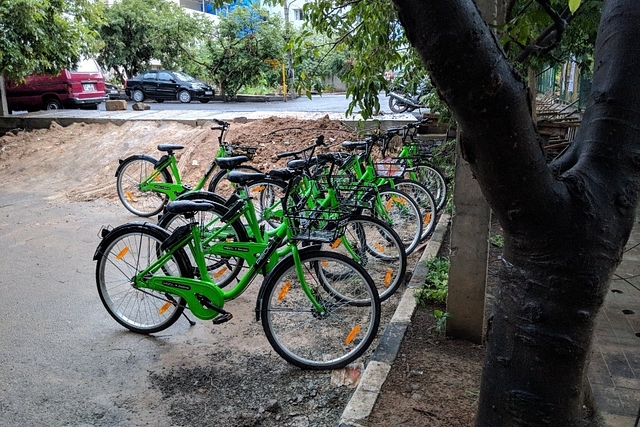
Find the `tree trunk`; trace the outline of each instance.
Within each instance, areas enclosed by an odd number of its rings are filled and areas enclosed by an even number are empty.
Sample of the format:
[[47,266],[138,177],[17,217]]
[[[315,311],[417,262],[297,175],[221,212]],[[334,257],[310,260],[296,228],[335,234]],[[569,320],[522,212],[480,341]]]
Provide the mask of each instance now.
[[8,108],[6,93],[5,79],[3,75],[0,75],[0,116],[7,116],[10,114]]
[[568,152],[549,166],[543,156],[525,81],[514,71],[471,0],[394,0],[409,40],[423,58],[431,78],[465,132],[459,144],[506,236],[498,293],[488,329],[487,346],[476,425],[489,427],[512,426],[579,426],[585,423],[583,379],[586,373],[596,317],[607,291],[609,280],[618,265],[634,221],[640,178],[640,56],[633,52],[640,37],[640,2],[633,0],[605,1],[597,45],[592,93],[580,130]]

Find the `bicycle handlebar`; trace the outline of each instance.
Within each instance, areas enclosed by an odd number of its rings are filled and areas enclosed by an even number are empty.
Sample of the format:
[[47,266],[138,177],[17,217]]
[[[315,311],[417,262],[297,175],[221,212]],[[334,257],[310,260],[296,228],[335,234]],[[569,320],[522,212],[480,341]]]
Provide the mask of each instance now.
[[318,146],[324,146],[324,136],[319,134],[316,138],[315,144],[297,151],[285,152],[276,154],[276,159],[281,159],[287,157],[292,157],[297,158],[297,156],[301,154],[305,154],[309,151],[314,150]]

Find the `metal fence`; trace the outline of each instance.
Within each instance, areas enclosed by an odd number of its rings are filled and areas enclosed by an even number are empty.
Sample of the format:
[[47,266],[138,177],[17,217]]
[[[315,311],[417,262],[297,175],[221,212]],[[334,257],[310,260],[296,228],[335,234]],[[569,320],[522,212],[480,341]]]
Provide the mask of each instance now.
[[542,69],[536,76],[536,88],[538,92],[548,95],[552,95],[559,103],[572,104],[581,110],[585,107],[591,88],[591,75],[581,71],[575,62],[568,62],[560,64],[555,64]]

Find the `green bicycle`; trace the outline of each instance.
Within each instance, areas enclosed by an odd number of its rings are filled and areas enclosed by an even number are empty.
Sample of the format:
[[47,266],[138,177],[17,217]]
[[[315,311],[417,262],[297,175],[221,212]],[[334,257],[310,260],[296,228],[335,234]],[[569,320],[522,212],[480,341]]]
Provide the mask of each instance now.
[[[242,194],[251,198],[251,203],[246,203],[237,195],[225,202],[225,207],[237,211],[230,220],[234,239],[268,241],[273,230],[281,224],[284,211],[280,199],[291,200],[298,204],[305,202],[304,208],[311,210],[351,209],[355,210],[359,207],[346,203],[341,204],[328,202],[335,199],[335,190],[329,189],[321,199],[314,191],[306,195],[294,194],[288,189],[298,189],[297,180],[304,175],[304,168],[274,170],[265,175],[256,174],[259,178],[241,189]],[[372,217],[353,214],[346,222],[343,233],[335,241],[323,243],[325,249],[342,253],[365,267],[375,283],[381,301],[387,300],[404,283],[407,261],[403,243],[398,235],[388,223]],[[209,272],[215,277],[220,287],[225,287],[236,278],[245,261],[241,258],[221,256],[207,247],[203,250]],[[158,225],[171,231],[187,223],[187,219],[180,215],[168,212],[160,218]],[[198,221],[204,229],[218,226],[216,218],[225,215],[225,210],[218,209],[199,213]],[[192,192],[182,196],[177,200],[192,200],[203,199],[218,203],[218,198],[216,194],[205,192]],[[217,160],[223,162],[233,161],[233,157]],[[317,182],[322,179],[315,176],[313,182]],[[295,209],[302,209],[303,205],[298,205]]]
[[[187,307],[197,318],[220,324],[232,319],[232,314],[224,309],[225,302],[236,298],[243,293],[258,274],[265,274],[256,303],[256,320],[261,320],[267,339],[278,354],[290,363],[305,369],[336,369],[346,366],[365,352],[377,334],[380,318],[380,300],[373,281],[364,268],[349,258],[340,254],[319,250],[317,244],[299,250],[297,240],[332,241],[340,234],[351,211],[314,211],[310,221],[310,212],[291,211],[282,216],[282,224],[270,233],[267,241],[250,241],[238,239],[236,233],[242,233],[245,227],[237,220],[244,204],[252,204],[251,199],[243,195],[237,198],[230,210],[217,203],[203,200],[181,200],[167,203],[167,212],[191,218],[190,222],[171,233],[156,225],[136,222],[122,225],[112,230],[103,229],[103,238],[94,254],[98,292],[105,308],[118,323],[135,332],[148,334],[163,330],[175,323]],[[211,276],[204,256],[205,248],[209,252],[228,257],[242,258],[249,266],[238,283],[228,290],[222,290]],[[250,174],[232,171],[227,179],[241,187],[264,174]],[[223,213],[204,227],[194,218],[197,213],[216,211]],[[197,265],[198,277],[194,277],[186,251],[191,253]]]
[[[203,189],[208,180],[213,174],[208,190],[219,193],[223,198],[228,197],[228,191],[224,191],[225,185],[225,178],[228,170],[219,170],[213,175],[217,165],[214,158],[202,177],[194,187],[182,182],[174,152],[184,148],[180,145],[168,144],[159,144],[158,150],[165,153],[160,159],[144,154],[133,155],[121,160],[115,175],[117,192],[120,200],[127,210],[136,215],[144,217],[149,217],[160,213],[168,201],[176,199],[180,194]],[[255,148],[234,145],[224,142],[224,135],[231,124],[217,119],[212,119],[218,126],[211,127],[212,130],[221,130],[218,137],[219,149],[216,158],[241,155],[246,155],[245,162],[251,159],[256,152]],[[235,167],[245,171],[258,172],[256,168],[238,163]]]

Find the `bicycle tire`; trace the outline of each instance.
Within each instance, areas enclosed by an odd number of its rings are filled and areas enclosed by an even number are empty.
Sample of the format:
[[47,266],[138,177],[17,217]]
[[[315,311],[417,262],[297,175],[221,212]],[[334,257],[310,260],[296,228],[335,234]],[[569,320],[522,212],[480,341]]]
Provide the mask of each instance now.
[[[226,201],[235,191],[235,186],[226,179],[227,175],[229,171],[224,169],[219,169],[211,180],[207,189],[207,191],[217,194],[224,198]],[[262,173],[260,170],[252,166],[246,165],[241,165],[233,170],[256,173]]]
[[425,185],[417,181],[402,178],[394,179],[394,188],[402,191],[410,195],[418,204],[420,208],[422,221],[422,228],[421,241],[426,240],[435,228],[437,216],[437,209],[435,200],[431,193]]
[[412,167],[413,171],[406,171],[403,177],[411,179],[415,176],[415,180],[425,185],[431,193],[436,203],[436,208],[439,212],[445,205],[448,194],[447,182],[443,173],[433,166],[423,164]]
[[[220,288],[224,288],[237,278],[244,266],[244,259],[237,257],[228,257],[205,252],[204,256],[210,276]],[[169,212],[163,215],[159,220],[158,225],[171,233],[178,227],[190,223],[190,221],[182,215]],[[243,224],[238,220],[223,225],[229,229],[224,235],[226,241],[241,241],[245,242],[250,240]],[[211,210],[198,212],[196,214],[196,220],[202,227],[214,220],[216,216],[220,219],[228,210],[223,205],[217,204]],[[206,200],[219,203],[222,197],[214,193],[201,191],[188,193],[180,196],[177,200]],[[191,251],[187,251],[194,277],[199,277],[199,274],[194,257]]]
[[[282,224],[282,209],[277,210],[279,205],[281,207],[283,198],[285,197],[288,186],[286,182],[270,178],[266,178],[252,183],[247,187],[248,194],[253,200],[256,216],[261,225],[265,226],[267,230],[273,230]],[[267,210],[269,211],[269,215],[265,216]]]
[[[276,352],[288,362],[303,369],[316,370],[329,370],[342,368],[357,359],[369,348],[377,333],[380,320],[380,299],[371,278],[362,267],[346,256],[326,251],[300,251],[302,270],[314,296],[325,310],[321,312],[315,309],[299,283],[293,256],[285,257],[264,280],[261,296],[260,312],[264,331],[269,342]],[[352,295],[352,299],[340,300],[330,294],[320,282],[315,270],[318,263],[337,264],[340,270],[349,269],[354,273],[339,282],[331,283],[334,288],[340,288],[343,295]],[[356,300],[364,302],[360,304],[351,303]]]
[[[408,194],[384,185],[370,191],[363,198],[371,204],[371,207],[361,209],[359,213],[376,217],[388,222],[400,237],[404,244],[406,254],[409,255],[415,250],[420,242],[422,234],[422,221],[420,208],[416,201]],[[376,198],[376,192],[380,197],[380,204]]]
[[[141,182],[147,179],[156,169],[156,165],[157,161],[152,157],[144,155],[134,155],[124,160],[120,165],[116,173],[116,187],[118,196],[125,208],[135,215],[143,217],[149,217],[157,214],[161,212],[168,200],[168,195],[152,191],[142,191],[139,187]],[[170,173],[165,169],[161,169],[155,179],[159,182],[171,183],[172,179]]]
[[[97,261],[96,270],[96,280],[99,296],[108,313],[121,325],[136,333],[148,334],[162,331],[176,322],[184,310],[186,303],[181,297],[173,298],[169,295],[148,289],[137,289],[131,279],[158,258],[161,243],[169,236],[168,232],[157,226],[146,223],[129,223],[112,230],[102,241],[94,257]],[[163,266],[161,274],[188,277],[192,277],[186,253],[181,250],[174,253],[172,258]]]
[[[350,218],[346,224],[344,234],[331,244],[323,244],[323,249],[333,251],[347,256],[351,256],[345,245],[346,239],[358,258],[360,263],[371,277],[376,288],[381,302],[383,302],[393,295],[405,281],[405,277],[407,266],[407,258],[403,243],[399,236],[389,224],[379,219],[369,216],[356,215]],[[337,295],[337,291],[330,288],[331,279],[339,278],[342,273],[325,271],[320,264],[318,274],[327,277],[327,290]]]

